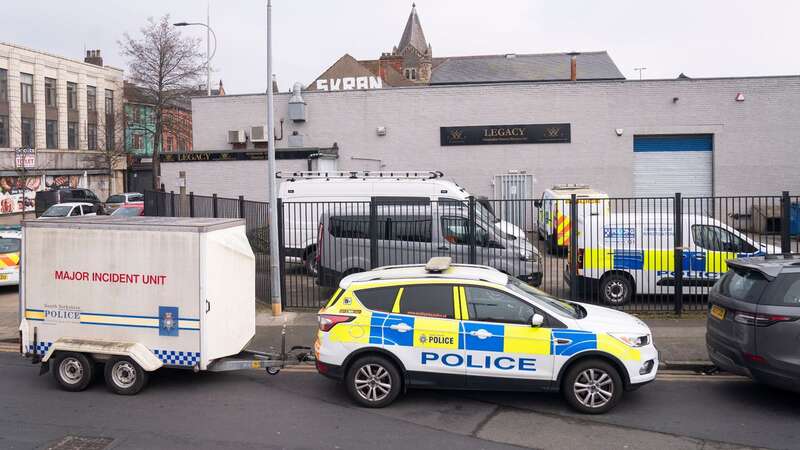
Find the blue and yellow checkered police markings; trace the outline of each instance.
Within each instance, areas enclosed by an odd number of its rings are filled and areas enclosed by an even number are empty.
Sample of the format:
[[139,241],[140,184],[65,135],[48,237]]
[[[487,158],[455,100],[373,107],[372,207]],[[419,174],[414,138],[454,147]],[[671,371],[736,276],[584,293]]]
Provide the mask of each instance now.
[[[344,379],[354,399],[365,406],[383,406],[393,399],[389,380],[378,380],[366,373],[359,379],[359,361],[369,360],[378,372],[381,357],[398,370],[408,386],[457,388],[558,389],[575,362],[588,354],[614,365],[617,378],[631,385],[648,382],[655,377],[657,353],[651,342],[650,331],[642,322],[627,314],[595,306],[575,304],[558,300],[491,268],[453,265],[443,272],[429,273],[421,266],[396,266],[346,277],[328,304],[319,312],[320,328],[315,346],[319,372],[332,377]],[[617,402],[609,393],[608,403],[586,408],[586,412],[596,412]],[[379,381],[377,391],[360,392],[358,387]],[[614,395],[621,395],[622,384]]]
[[[675,280],[675,243],[674,218],[671,213],[645,215],[637,214],[620,214],[579,217],[577,274],[582,281],[593,281],[599,283],[599,290],[608,304],[617,305],[624,304],[636,294],[672,293]],[[682,216],[682,267],[677,268],[682,272],[685,293],[702,293],[727,271],[727,260],[738,257],[778,252],[776,248],[755,241],[718,220],[706,216],[686,214]]]

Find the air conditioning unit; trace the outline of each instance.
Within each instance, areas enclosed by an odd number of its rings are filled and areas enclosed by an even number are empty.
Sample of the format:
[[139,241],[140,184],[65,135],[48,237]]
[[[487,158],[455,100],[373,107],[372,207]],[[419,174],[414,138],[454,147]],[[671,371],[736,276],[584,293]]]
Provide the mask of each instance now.
[[246,143],[246,135],[245,130],[241,129],[237,130],[228,130],[228,143],[233,144],[239,144]]
[[252,142],[267,142],[266,130],[266,126],[251,126],[250,138]]

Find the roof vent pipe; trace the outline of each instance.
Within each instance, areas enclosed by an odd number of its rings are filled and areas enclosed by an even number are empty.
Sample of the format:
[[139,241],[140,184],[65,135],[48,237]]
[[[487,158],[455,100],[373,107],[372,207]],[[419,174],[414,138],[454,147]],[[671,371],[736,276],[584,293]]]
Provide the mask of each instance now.
[[577,56],[581,53],[577,52],[572,52],[567,54],[570,56],[570,80],[572,81],[576,81],[577,79]]

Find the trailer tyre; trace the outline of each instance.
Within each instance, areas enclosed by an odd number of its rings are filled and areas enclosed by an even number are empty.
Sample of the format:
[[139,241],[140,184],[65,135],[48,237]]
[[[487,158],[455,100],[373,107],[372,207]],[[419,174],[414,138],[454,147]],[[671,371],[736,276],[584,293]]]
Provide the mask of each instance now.
[[53,374],[55,379],[61,388],[67,391],[76,392],[84,390],[88,387],[92,380],[94,372],[94,365],[85,354],[70,352],[57,353],[55,358]]
[[401,374],[395,365],[385,357],[374,355],[370,355],[357,360],[348,369],[345,379],[347,390],[351,398],[359,405],[372,408],[380,408],[388,405],[394,401],[401,392]]
[[138,364],[128,357],[115,357],[106,362],[104,374],[107,387],[114,393],[122,395],[135,395],[143,389],[147,381],[147,373]]

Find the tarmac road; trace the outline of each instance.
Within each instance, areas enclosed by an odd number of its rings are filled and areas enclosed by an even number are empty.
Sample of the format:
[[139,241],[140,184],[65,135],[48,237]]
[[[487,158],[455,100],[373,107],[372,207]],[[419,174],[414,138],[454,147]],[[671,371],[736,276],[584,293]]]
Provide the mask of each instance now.
[[274,377],[259,371],[231,373],[194,373],[187,371],[163,371],[152,375],[150,384],[139,396],[125,397],[110,394],[99,379],[84,393],[67,393],[57,388],[50,375],[37,377],[38,368],[14,353],[0,354],[0,448],[48,448],[70,436],[107,439],[90,448],[409,448],[416,449],[473,448],[511,448],[515,446],[552,449],[661,448],[681,449],[762,447],[795,449],[800,435],[798,403],[800,396],[774,391],[731,376],[703,377],[671,373],[662,374],[658,381],[626,396],[617,409],[602,417],[576,415],[569,411],[558,395],[413,391],[387,409],[371,410],[354,407],[339,384],[317,375],[310,366],[287,370]]

